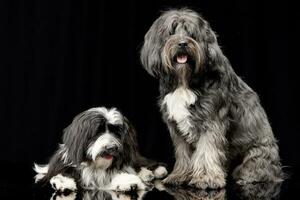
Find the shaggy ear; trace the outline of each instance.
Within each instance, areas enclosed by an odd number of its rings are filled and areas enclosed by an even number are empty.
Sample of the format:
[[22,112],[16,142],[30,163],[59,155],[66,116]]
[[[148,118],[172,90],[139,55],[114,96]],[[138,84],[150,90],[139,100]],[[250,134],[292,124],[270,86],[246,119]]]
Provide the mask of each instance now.
[[81,113],[74,118],[72,123],[66,128],[65,127],[63,138],[63,142],[68,151],[68,155],[71,162],[75,164],[79,164],[83,161],[83,157],[85,153],[84,151],[87,137],[86,137],[88,133],[94,127],[90,127],[89,120],[84,120],[85,116],[84,118],[85,113]]
[[123,133],[124,139],[124,153],[125,161],[131,161],[135,159],[136,155],[138,152],[138,147],[137,143],[136,132],[134,128],[130,122],[125,116],[124,118],[124,135]]
[[202,30],[201,34],[203,35],[202,41],[203,40],[206,45],[205,49],[206,53],[205,53],[207,61],[206,64],[210,66],[210,68],[219,67],[219,66],[224,59],[224,56],[218,44],[217,37],[213,30],[211,28],[209,24],[209,23],[204,20],[201,22],[203,28],[200,30]]
[[157,77],[160,74],[162,69],[161,56],[161,52],[163,41],[163,36],[164,32],[165,31],[161,30],[163,20],[161,18],[163,17],[159,17],[152,25],[149,30],[146,34],[144,38],[144,43],[142,48],[141,51],[140,59],[143,66],[151,76]]

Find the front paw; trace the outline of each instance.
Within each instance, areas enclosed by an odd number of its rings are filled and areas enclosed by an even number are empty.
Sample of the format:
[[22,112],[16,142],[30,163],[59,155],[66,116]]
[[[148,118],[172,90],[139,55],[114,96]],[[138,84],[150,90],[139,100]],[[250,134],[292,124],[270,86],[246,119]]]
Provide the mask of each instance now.
[[208,189],[206,188],[215,189],[219,189],[225,187],[226,184],[225,177],[221,175],[214,175],[216,176],[208,175],[202,175],[194,177],[193,177],[189,183],[189,185],[200,189]]
[[154,175],[156,179],[161,179],[167,176],[168,172],[166,168],[167,167],[162,166],[158,166],[153,172]]
[[53,189],[54,189],[59,192],[64,193],[70,191],[76,191],[77,189],[76,183],[74,179],[69,177],[63,176],[60,174],[58,174],[50,179],[50,183]]
[[122,173],[113,178],[113,179],[108,189],[111,190],[118,192],[128,192],[132,191],[145,190],[146,188],[142,181],[138,176],[131,174]]
[[141,181],[147,182],[151,182],[155,177],[152,171],[147,169],[148,168],[142,167],[139,173],[138,172],[138,176],[143,180]]
[[168,177],[163,180],[162,183],[166,185],[172,185],[177,186],[182,185],[188,181],[188,177],[190,177],[186,174],[175,174],[171,173]]

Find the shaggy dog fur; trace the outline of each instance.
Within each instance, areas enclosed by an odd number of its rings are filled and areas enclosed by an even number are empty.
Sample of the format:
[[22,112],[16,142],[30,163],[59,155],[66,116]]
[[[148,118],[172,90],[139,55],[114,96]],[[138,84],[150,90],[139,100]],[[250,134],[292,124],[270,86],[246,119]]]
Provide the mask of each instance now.
[[[147,72],[159,80],[160,97],[159,102],[164,120],[168,127],[174,145],[176,161],[173,171],[164,181],[164,183],[179,185],[185,183],[200,188],[221,188],[225,186],[227,174],[231,172],[229,166],[235,167],[232,174],[233,179],[240,184],[269,181],[273,182],[282,181],[282,173],[277,144],[265,112],[261,105],[257,94],[235,73],[228,60],[221,51],[215,34],[208,23],[197,12],[187,9],[165,11],[153,24],[145,36],[144,44],[141,51],[141,61]],[[237,165],[233,165],[233,160],[237,161]]]

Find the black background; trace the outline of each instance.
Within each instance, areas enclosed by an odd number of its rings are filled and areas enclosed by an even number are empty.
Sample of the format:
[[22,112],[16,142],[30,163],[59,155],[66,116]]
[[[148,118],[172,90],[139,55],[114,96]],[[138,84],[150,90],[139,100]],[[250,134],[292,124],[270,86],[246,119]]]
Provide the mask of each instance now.
[[297,177],[296,170],[300,165],[298,146],[299,135],[296,109],[298,85],[295,80],[291,78],[293,65],[289,60],[291,33],[289,18],[288,2],[238,1],[193,0],[185,1],[172,0],[148,1],[137,0],[121,1],[41,1],[12,1],[0,1],[0,87],[1,91],[0,108],[1,124],[0,135],[0,165],[3,172],[8,176],[5,170],[15,171],[18,176],[21,172],[20,166],[31,166],[33,162],[45,163],[56,148],[61,139],[62,129],[68,125],[76,114],[91,107],[100,106],[117,107],[128,117],[137,129],[141,152],[148,157],[168,163],[171,167],[174,161],[171,143],[166,126],[162,122],[157,103],[158,91],[158,82],[147,74],[139,62],[139,53],[144,35],[163,9],[186,6],[200,12],[210,23],[213,29],[218,35],[218,41],[236,71],[259,95],[273,128],[274,133],[278,140],[283,164],[290,167],[285,168],[292,177]]

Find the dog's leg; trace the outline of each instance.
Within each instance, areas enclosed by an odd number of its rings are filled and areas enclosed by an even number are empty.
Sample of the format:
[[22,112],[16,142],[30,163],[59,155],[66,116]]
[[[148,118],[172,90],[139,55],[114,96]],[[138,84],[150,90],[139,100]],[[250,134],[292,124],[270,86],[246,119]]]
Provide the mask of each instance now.
[[242,164],[236,167],[233,173],[233,178],[238,184],[243,185],[248,183],[271,182],[279,182],[283,180],[283,174],[280,163],[277,144],[275,142],[272,144],[266,144],[256,145],[247,151],[243,159]]
[[175,157],[176,159],[175,164],[173,170],[169,175],[168,177],[163,180],[164,185],[165,184],[176,185],[181,185],[184,183],[189,181],[190,163],[191,151],[190,146],[173,128],[169,126],[169,129],[175,150]]
[[209,188],[213,189],[220,188],[224,188],[225,184],[226,173],[225,168],[226,159],[225,150],[227,142],[225,136],[225,127],[220,123],[215,122],[211,122],[208,126],[205,126],[209,129],[202,133],[196,145],[196,149],[193,154],[191,160],[191,166],[192,168],[190,185],[203,189]]

